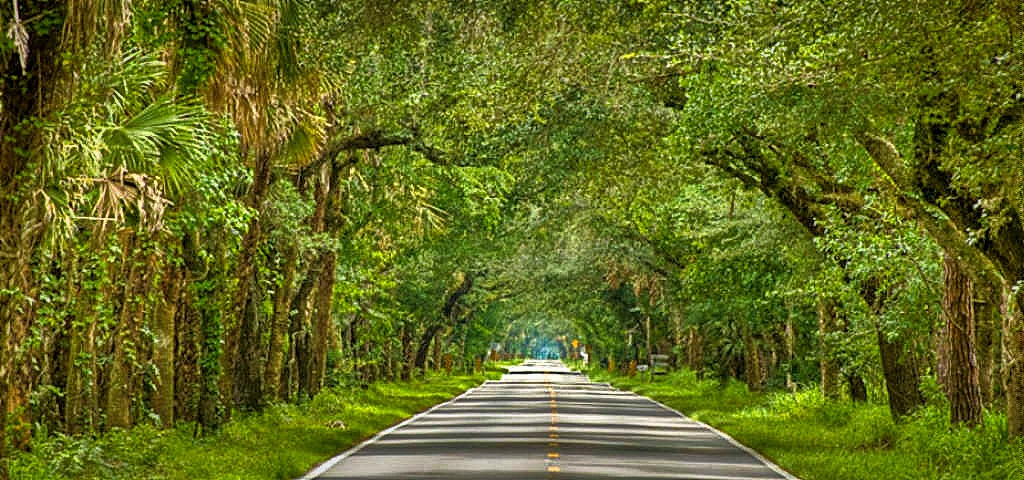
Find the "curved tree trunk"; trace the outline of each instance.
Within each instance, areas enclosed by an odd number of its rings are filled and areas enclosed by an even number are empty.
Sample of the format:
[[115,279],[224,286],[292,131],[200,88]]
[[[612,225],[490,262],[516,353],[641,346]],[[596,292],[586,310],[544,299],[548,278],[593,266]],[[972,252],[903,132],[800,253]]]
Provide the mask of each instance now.
[[434,338],[443,327],[439,324],[432,324],[426,328],[420,337],[417,346],[416,352],[413,363],[414,368],[421,374],[426,372],[426,364],[431,344]]
[[[458,302],[473,288],[474,280],[474,273],[458,273],[461,277],[457,286],[447,297],[442,310],[442,318],[450,323],[455,323],[458,312]],[[444,326],[435,323],[428,326],[419,340],[413,366],[423,372],[426,370],[426,361],[428,357],[431,341]]]

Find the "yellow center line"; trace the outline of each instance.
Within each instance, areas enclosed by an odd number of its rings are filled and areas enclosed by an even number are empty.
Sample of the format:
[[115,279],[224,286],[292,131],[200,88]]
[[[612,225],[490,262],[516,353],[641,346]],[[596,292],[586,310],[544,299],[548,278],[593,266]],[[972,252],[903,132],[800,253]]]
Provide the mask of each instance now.
[[549,452],[547,453],[546,470],[549,473],[557,473],[561,472],[561,468],[557,463],[561,456],[557,451],[558,445],[558,426],[557,395],[555,390],[552,385],[548,382],[547,389],[550,396],[551,419],[551,423],[549,427],[549,441],[548,446]]

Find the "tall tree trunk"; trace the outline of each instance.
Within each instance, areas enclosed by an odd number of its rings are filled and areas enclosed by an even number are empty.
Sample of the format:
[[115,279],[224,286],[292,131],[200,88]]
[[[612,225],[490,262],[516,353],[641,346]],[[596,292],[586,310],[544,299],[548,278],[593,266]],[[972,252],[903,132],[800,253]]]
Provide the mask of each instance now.
[[828,399],[838,399],[841,395],[839,379],[840,375],[840,368],[836,360],[831,337],[838,331],[837,307],[832,299],[819,299],[818,306],[819,343],[821,382],[822,394]]
[[686,364],[686,351],[684,347],[686,344],[685,331],[683,323],[683,317],[678,310],[673,309],[670,318],[672,330],[673,348],[672,350],[675,354],[672,359],[673,368],[680,369]]
[[687,366],[699,376],[702,374],[703,368],[704,353],[703,348],[703,337],[700,332],[698,327],[690,327],[687,342],[688,347],[687,352]]
[[122,235],[123,247],[123,277],[124,281],[121,298],[121,309],[117,325],[111,335],[112,351],[107,377],[107,386],[104,402],[107,428],[127,428],[131,426],[131,414],[133,358],[138,346],[135,336],[139,319],[136,315],[139,310],[137,306],[143,301],[138,297],[141,273],[136,258],[136,250],[139,249],[137,235],[129,230]]
[[961,261],[947,254],[944,258],[943,265],[944,294],[943,299],[943,310],[948,335],[946,343],[949,354],[949,372],[946,391],[951,404],[951,423],[955,425],[963,423],[973,427],[981,422],[982,408],[981,390],[979,384],[978,366],[975,353],[975,334],[972,281]]
[[1013,301],[1004,319],[1003,349],[1005,361],[1004,372],[1006,380],[1007,418],[1009,435],[1011,439],[1017,439],[1024,438],[1024,295],[1016,291]]
[[238,353],[235,363],[234,398],[235,405],[242,409],[252,411],[261,409],[263,397],[262,346],[262,311],[261,307],[263,296],[256,279],[254,277],[249,284],[250,292],[247,297],[245,311],[239,339]]
[[311,334],[310,321],[312,297],[315,290],[326,260],[326,253],[322,253],[316,256],[294,296],[291,303],[291,309],[294,313],[289,326],[289,339],[291,348],[288,372],[290,376],[287,382],[282,377],[282,386],[290,386],[294,382],[296,388],[295,394],[309,396],[310,377],[312,357],[311,348]]
[[313,330],[311,341],[311,361],[310,384],[307,391],[311,397],[316,395],[323,386],[326,370],[326,364],[327,352],[333,330],[332,325],[332,312],[333,294],[336,276],[336,265],[337,255],[333,250],[326,253],[323,267],[320,273],[316,302],[316,308],[312,323]]
[[166,264],[161,282],[164,295],[155,315],[153,327],[154,343],[153,362],[158,374],[156,389],[153,396],[153,411],[160,417],[162,428],[173,428],[175,420],[174,414],[175,408],[175,345],[177,312],[181,295],[182,274],[180,268],[169,259],[165,259]]
[[915,356],[908,352],[902,341],[890,339],[879,327],[877,333],[882,365],[889,399],[889,404],[892,416],[897,421],[921,406],[924,402],[920,389],[920,374]]
[[3,105],[0,111],[0,259],[0,311],[0,480],[8,479],[7,461],[9,448],[26,449],[30,440],[29,396],[32,386],[25,346],[30,332],[34,305],[35,278],[31,271],[31,264],[35,256],[40,234],[37,223],[42,217],[33,206],[27,191],[35,184],[25,181],[35,173],[26,171],[31,156],[23,152],[34,150],[40,144],[36,129],[31,125],[40,119],[50,105],[53,92],[59,85],[60,72],[58,58],[62,58],[59,47],[62,37],[63,5],[52,5],[48,2],[25,2],[19,6],[21,19],[30,19],[53,13],[59,23],[27,37],[29,54],[23,67],[18,54],[7,54],[0,90]]
[[199,366],[201,383],[199,391],[198,425],[202,427],[204,434],[217,431],[224,419],[222,412],[222,393],[220,389],[221,381],[225,375],[221,370],[225,353],[222,343],[224,338],[224,315],[215,303],[205,300],[217,296],[216,287],[206,282],[197,282],[192,284],[194,291],[190,293],[196,302],[200,323],[201,346],[199,350]]
[[[255,314],[257,310],[249,296],[255,291],[254,286],[259,245],[262,240],[262,227],[261,218],[262,208],[270,187],[272,162],[269,153],[261,152],[256,154],[252,183],[247,200],[247,205],[255,212],[243,237],[238,257],[236,276],[237,282],[231,317],[222,358],[220,390],[229,406],[237,399],[247,400],[241,407],[254,409],[259,406],[261,392],[257,389],[258,395],[249,395],[255,388],[248,384],[243,386],[246,393],[240,397],[235,394],[235,383],[239,378],[236,371],[238,363],[258,359],[260,344],[241,343],[243,338],[258,338],[258,319]],[[254,368],[258,373],[258,366],[245,365],[244,383],[259,376],[250,375]],[[230,408],[225,413],[230,414]]]
[[996,354],[997,326],[1001,326],[1002,317],[1001,308],[1003,296],[1003,285],[999,279],[989,279],[987,275],[980,275],[975,280],[974,284],[975,340],[979,377],[979,385],[983,406],[991,406],[995,391],[993,378],[997,359]]
[[441,324],[430,324],[424,331],[417,344],[417,348],[413,364],[415,369],[421,374],[426,372],[426,363],[428,356],[430,346],[433,339],[442,328]]
[[[94,292],[84,290],[80,287],[68,287],[77,299],[76,307],[72,313],[73,320],[70,330],[67,389],[65,393],[65,419],[66,433],[76,435],[95,428],[92,418],[96,392],[96,329],[97,321],[92,303],[85,296]],[[80,258],[76,255],[72,257],[69,276],[75,285],[81,285],[83,281],[79,265]]]
[[202,382],[202,376],[200,372],[200,349],[203,342],[200,314],[194,306],[194,302],[190,295],[187,281],[182,277],[182,284],[178,287],[181,293],[175,322],[176,332],[174,368],[175,392],[175,419],[187,422],[193,422],[198,421],[199,417],[198,405],[200,396],[200,386]]
[[269,400],[279,399],[278,393],[283,364],[285,340],[288,334],[293,286],[298,264],[298,250],[293,246],[289,246],[281,253],[285,258],[281,282],[274,295],[274,308],[264,383],[264,399]]

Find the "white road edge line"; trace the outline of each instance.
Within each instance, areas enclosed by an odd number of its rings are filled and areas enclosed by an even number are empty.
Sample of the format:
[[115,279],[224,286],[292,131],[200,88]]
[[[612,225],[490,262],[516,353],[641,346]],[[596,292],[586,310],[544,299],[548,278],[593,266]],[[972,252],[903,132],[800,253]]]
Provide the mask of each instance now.
[[408,425],[440,408],[448,405],[472,393],[478,389],[492,382],[492,380],[487,380],[479,386],[469,389],[461,394],[442,403],[436,405],[376,434],[369,439],[337,455],[322,463],[297,480],[314,480],[325,473],[332,468],[338,463],[377,441],[382,437],[391,433],[398,429]]
[[[754,450],[744,445],[728,435],[700,421],[694,419],[652,398],[629,391],[623,390],[613,387],[607,382],[603,382],[596,385],[606,386],[611,389],[621,391],[632,394],[645,399],[674,414],[686,420],[692,421],[715,434],[729,443],[745,452],[787,480],[800,480],[799,478],[786,471],[763,456]],[[589,382],[589,377],[584,375],[587,379]]]
[[787,480],[800,480],[799,478],[786,471],[777,465],[770,461],[754,450],[742,444],[727,434],[716,429],[700,421],[694,419],[658,401],[646,396],[637,395],[648,400],[664,409],[673,413],[687,420],[692,421],[714,433],[734,446],[744,451]]

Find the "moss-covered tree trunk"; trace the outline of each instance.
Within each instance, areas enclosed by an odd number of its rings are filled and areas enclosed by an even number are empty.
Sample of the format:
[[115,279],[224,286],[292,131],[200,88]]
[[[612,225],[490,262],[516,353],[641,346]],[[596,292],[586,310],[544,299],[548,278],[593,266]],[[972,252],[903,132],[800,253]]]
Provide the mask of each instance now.
[[171,261],[165,259],[165,265],[161,282],[161,288],[163,295],[156,309],[153,324],[153,363],[158,375],[152,402],[154,412],[160,419],[162,428],[173,428],[175,420],[175,394],[176,380],[175,357],[176,321],[180,303],[182,280],[181,269]]
[[271,326],[267,362],[264,383],[264,400],[274,400],[280,398],[278,395],[284,357],[284,348],[288,333],[293,286],[298,266],[298,250],[292,246],[288,246],[281,253],[286,259],[282,269],[280,282],[274,294],[274,305],[273,318]]
[[1002,282],[990,275],[974,277],[975,348],[979,377],[979,385],[983,406],[991,406],[995,392],[995,368],[998,358],[996,345],[998,337],[997,329],[1001,328],[1002,318],[1002,300],[1004,295]]
[[316,395],[323,386],[326,372],[326,362],[330,338],[334,333],[332,322],[332,304],[336,273],[337,254],[333,250],[326,253],[323,266],[320,273],[316,301],[316,308],[312,321],[311,355],[309,382],[306,391],[311,397]]
[[251,295],[255,292],[256,267],[259,245],[263,238],[261,211],[270,187],[272,162],[269,153],[260,152],[254,157],[253,180],[246,203],[254,212],[247,230],[243,236],[236,269],[236,290],[222,358],[220,389],[228,404],[250,409],[258,408],[262,399],[261,378],[259,365],[261,342],[251,340],[259,338],[258,307]]
[[1024,296],[1017,292],[1014,307],[1010,309],[1005,317],[1004,323],[1003,346],[1005,364],[1003,369],[1006,380],[1007,417],[1009,435],[1011,439],[1024,438]]
[[135,355],[139,346],[137,336],[141,315],[143,299],[138,296],[143,293],[141,287],[144,265],[140,265],[137,256],[140,249],[138,235],[127,229],[121,236],[122,248],[122,273],[120,277],[123,281],[120,298],[120,310],[116,325],[110,337],[110,359],[106,373],[106,387],[104,399],[104,410],[107,428],[127,428],[131,426],[132,381]]
[[[67,6],[61,2],[22,0],[15,4],[23,23],[9,22],[8,27],[23,27],[27,29],[25,64],[16,52],[7,51],[0,86],[0,201],[0,264],[0,479],[7,479],[6,460],[9,448],[26,449],[30,440],[29,397],[33,383],[26,351],[27,340],[32,328],[36,278],[31,271],[40,236],[38,223],[42,217],[29,196],[35,172],[27,170],[32,154],[41,143],[35,124],[51,106],[52,96],[59,86],[62,30]],[[49,20],[44,27],[38,19],[45,16]]]

